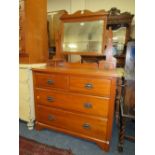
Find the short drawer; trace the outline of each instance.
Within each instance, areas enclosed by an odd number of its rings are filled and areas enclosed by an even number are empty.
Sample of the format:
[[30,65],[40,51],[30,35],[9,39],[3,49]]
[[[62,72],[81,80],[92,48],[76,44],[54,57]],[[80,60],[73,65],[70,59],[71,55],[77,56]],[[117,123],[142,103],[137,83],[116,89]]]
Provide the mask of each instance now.
[[105,120],[101,118],[92,117],[88,117],[81,115],[65,111],[52,108],[48,108],[43,106],[37,106],[37,121],[41,123],[45,124],[59,128],[67,129],[67,130],[92,137],[103,140],[106,140],[107,124],[107,120]]
[[40,88],[46,88],[50,89],[51,88],[66,89],[68,88],[68,77],[67,75],[55,74],[46,74],[36,73],[34,74],[35,80],[35,87]]
[[35,92],[36,103],[38,104],[45,105],[53,107],[60,108],[67,110],[88,114],[89,114],[106,117],[108,116],[109,104],[110,98],[92,96],[88,95],[77,94],[71,93],[65,93],[57,91],[52,91],[40,89],[36,89]]
[[107,79],[97,78],[87,78],[83,77],[71,76],[70,79],[69,88],[71,91],[85,93],[94,95],[105,96],[110,97],[111,80]]

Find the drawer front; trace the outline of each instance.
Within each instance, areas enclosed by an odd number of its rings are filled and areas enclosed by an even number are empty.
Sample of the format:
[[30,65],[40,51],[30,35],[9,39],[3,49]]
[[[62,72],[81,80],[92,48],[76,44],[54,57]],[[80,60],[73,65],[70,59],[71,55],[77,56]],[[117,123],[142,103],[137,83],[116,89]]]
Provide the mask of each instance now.
[[110,97],[110,90],[111,84],[111,80],[107,79],[95,78],[97,79],[93,78],[84,78],[73,76],[71,76],[70,79],[70,89],[71,91],[84,93],[96,95],[105,96]]
[[106,117],[108,116],[109,98],[99,97],[92,96],[86,95],[74,94],[58,92],[59,91],[52,91],[46,90],[36,89],[36,93],[35,95],[37,104],[47,105],[48,106],[60,108],[72,111],[88,114],[96,115]]
[[92,137],[103,140],[106,140],[107,124],[107,120],[97,118],[89,117],[84,117],[77,114],[71,113],[66,111],[50,108],[49,108],[42,106],[37,106],[37,121],[48,125],[60,128],[67,129],[67,130],[81,134],[83,134]]
[[55,88],[60,89],[67,89],[68,87],[68,77],[67,75],[55,74],[42,74],[36,73],[35,76],[35,87],[40,88],[48,88],[48,89],[52,88],[57,89]]

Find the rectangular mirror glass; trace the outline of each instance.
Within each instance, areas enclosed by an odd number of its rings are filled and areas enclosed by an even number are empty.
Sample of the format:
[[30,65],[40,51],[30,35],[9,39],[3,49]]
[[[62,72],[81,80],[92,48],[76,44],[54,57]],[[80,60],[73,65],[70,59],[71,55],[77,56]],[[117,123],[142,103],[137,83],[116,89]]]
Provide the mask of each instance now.
[[113,45],[116,50],[116,54],[118,54],[118,55],[123,53],[125,43],[126,39],[125,41],[126,37],[126,27],[121,27],[115,30],[113,30]]
[[63,45],[63,52],[94,52],[101,53],[102,51],[103,38],[103,34],[104,20],[95,20],[97,21],[72,22],[64,22],[64,28]]

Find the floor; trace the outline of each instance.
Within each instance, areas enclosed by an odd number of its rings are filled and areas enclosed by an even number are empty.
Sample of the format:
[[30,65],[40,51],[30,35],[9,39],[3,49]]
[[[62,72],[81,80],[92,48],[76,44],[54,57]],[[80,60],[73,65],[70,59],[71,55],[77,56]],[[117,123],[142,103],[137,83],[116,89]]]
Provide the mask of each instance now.
[[[19,134],[23,136],[37,141],[42,143],[54,146],[59,148],[70,149],[71,149],[74,154],[75,155],[134,155],[135,153],[135,143],[125,140],[124,149],[125,150],[121,153],[120,154],[117,150],[118,134],[118,130],[116,126],[116,125],[115,121],[113,127],[112,139],[110,149],[111,150],[107,153],[102,150],[94,143],[78,138],[53,131],[49,130],[45,129],[47,130],[36,131],[35,129],[33,130],[28,130],[25,122],[21,121],[19,121]],[[130,125],[129,126],[127,132],[134,131],[134,127]]]

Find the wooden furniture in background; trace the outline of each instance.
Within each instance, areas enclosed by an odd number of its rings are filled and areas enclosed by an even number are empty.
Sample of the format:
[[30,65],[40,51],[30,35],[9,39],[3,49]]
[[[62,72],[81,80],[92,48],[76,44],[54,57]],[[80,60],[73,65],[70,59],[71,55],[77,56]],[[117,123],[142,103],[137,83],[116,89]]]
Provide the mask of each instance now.
[[60,22],[61,24],[60,16],[66,12],[66,10],[60,10],[56,11],[51,11],[47,12],[47,22],[48,38],[48,43],[49,55],[49,59],[50,59],[54,58],[52,57],[55,56],[56,52],[56,35],[59,31],[60,32],[61,29],[60,24],[61,26]]
[[22,63],[28,64],[29,63],[39,63],[46,62],[49,56],[48,51],[47,31],[47,1],[45,0],[31,1],[33,0],[19,0],[19,47],[19,62]]
[[32,70],[30,69],[34,68],[38,68],[46,65],[44,64],[20,64],[19,67],[19,116],[20,120],[27,122],[27,126],[29,130],[32,130],[34,126],[35,115],[34,108],[34,98],[33,87]]
[[24,12],[25,8],[25,1],[23,0],[19,0],[19,52],[24,54],[25,48],[25,31],[24,33],[25,29],[24,25],[25,15],[25,10]]
[[[125,130],[127,122],[126,120],[132,120],[133,127],[135,124],[135,87],[135,42],[128,42],[127,46],[127,50],[125,68],[125,74],[123,78],[122,77],[122,82],[121,86],[122,86],[121,92],[121,96],[119,106],[119,140],[118,149],[119,151],[123,151],[123,149],[124,139],[126,138],[130,140],[134,140],[134,138],[135,137],[126,135]],[[134,134],[134,130],[133,128],[133,133],[131,134]],[[131,127],[131,124],[130,125]]]
[[127,120],[130,120],[133,124],[134,126],[135,122],[135,81],[130,79],[131,80],[125,79],[123,79],[122,82],[122,87],[120,103],[119,118],[119,138],[118,147],[118,151],[122,152],[123,150],[124,140],[127,139],[133,141],[135,140],[134,135],[127,135],[125,130],[126,128]]
[[109,13],[107,21],[107,28],[111,27],[113,31],[114,30],[118,30],[119,28],[126,27],[126,33],[125,40],[125,44],[121,54],[116,54],[115,56],[117,60],[117,67],[124,67],[125,65],[126,49],[127,44],[130,39],[131,41],[131,27],[132,19],[135,16],[128,12],[126,12],[120,13],[122,12],[118,9],[116,8],[112,8],[108,11]]
[[[121,53],[122,54],[117,54],[117,52],[114,56],[117,60],[117,67],[124,67],[125,63],[126,51],[126,46],[128,41],[131,40],[130,33],[131,35],[131,23],[134,16],[135,15],[130,14],[129,12],[125,12],[121,13],[117,8],[112,8],[107,12],[109,13],[107,17],[107,29],[112,28],[112,30],[117,30],[122,27],[126,27],[125,42],[124,47]],[[97,62],[101,60],[103,60],[106,58],[103,56],[97,56],[99,57],[93,56],[81,55],[81,58],[82,62]]]
[[91,69],[89,65],[86,66],[82,64],[81,69],[80,66],[76,67],[45,67],[41,69],[33,69],[34,83],[35,104],[36,122],[36,129],[41,130],[39,129],[47,128],[66,133],[86,139],[94,142],[98,144],[103,150],[108,151],[109,149],[112,132],[113,117],[114,111],[114,106],[116,83],[116,71],[111,71],[99,70],[94,65]]
[[19,64],[19,92],[19,118],[22,120],[27,122],[28,129],[33,129],[35,117],[34,110],[33,86],[32,73],[32,67],[39,67],[44,66],[48,59],[48,51],[47,44],[48,46],[47,37],[47,1],[45,0],[37,0],[37,2],[32,0],[19,0]]

